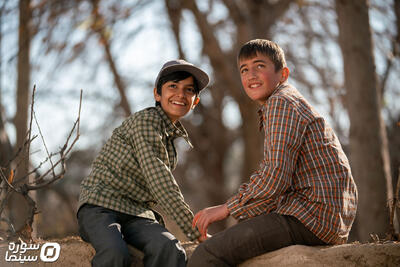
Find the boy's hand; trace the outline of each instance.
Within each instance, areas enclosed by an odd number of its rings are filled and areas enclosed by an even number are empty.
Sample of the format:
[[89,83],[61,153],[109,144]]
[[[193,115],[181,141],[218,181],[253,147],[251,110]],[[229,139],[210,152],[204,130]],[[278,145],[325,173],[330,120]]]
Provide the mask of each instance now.
[[222,220],[229,216],[229,211],[227,207],[227,204],[222,205],[206,208],[198,212],[195,216],[193,220],[192,225],[193,228],[197,226],[198,229],[201,234],[204,241],[207,237],[207,232],[208,226],[212,223],[216,221]]
[[211,236],[211,235],[207,233],[206,237],[202,236],[199,237],[198,240],[200,243],[204,242],[205,240],[213,236]]

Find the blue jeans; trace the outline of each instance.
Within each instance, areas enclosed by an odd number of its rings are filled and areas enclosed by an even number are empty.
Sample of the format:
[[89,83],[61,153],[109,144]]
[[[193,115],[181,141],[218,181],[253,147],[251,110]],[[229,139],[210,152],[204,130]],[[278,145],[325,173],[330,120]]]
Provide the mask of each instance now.
[[96,251],[96,253],[92,260],[92,266],[100,267],[101,266],[130,266],[132,260],[127,245],[127,243],[144,252],[144,266],[169,266],[173,267],[182,266],[186,266],[186,255],[185,251],[176,238],[165,228],[154,220],[143,218],[122,213],[99,206],[89,204],[85,204],[78,210],[78,217],[79,231],[83,240],[92,244]]
[[297,244],[308,245],[327,245],[318,238],[299,221],[295,217],[271,213],[258,216],[241,222],[225,230],[214,235],[199,245],[193,253],[188,263],[188,267],[221,266],[236,266],[246,260],[262,254],[288,246]]

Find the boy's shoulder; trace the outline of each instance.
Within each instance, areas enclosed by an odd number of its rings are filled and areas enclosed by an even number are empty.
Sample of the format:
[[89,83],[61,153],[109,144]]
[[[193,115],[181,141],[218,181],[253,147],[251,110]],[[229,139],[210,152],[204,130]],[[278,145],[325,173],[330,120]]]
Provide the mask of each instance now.
[[131,116],[133,120],[141,121],[156,120],[162,120],[162,119],[156,107],[150,107],[146,108],[136,112]]
[[307,102],[298,90],[293,86],[287,83],[278,87],[268,99],[265,104],[267,105],[276,101],[279,101],[289,105],[297,107],[301,102]]
[[297,88],[292,85],[288,83],[285,83],[278,88],[265,103],[267,105],[276,105],[276,101],[286,104],[284,106],[287,108],[293,109],[301,117],[307,121],[312,120],[316,117],[319,117],[319,114],[305,98],[297,89]]
[[160,127],[164,124],[162,122],[163,120],[161,116],[156,107],[150,107],[146,108],[136,112],[129,117],[124,121],[122,125],[123,127],[127,127],[132,129],[136,129],[144,126],[145,127],[149,126],[147,127],[153,126],[156,128]]

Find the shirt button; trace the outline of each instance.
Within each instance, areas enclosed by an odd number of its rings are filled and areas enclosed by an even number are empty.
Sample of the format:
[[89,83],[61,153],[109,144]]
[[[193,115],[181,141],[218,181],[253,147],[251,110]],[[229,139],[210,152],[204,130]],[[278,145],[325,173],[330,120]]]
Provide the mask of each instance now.
[[245,215],[244,217],[243,215],[238,218],[242,220],[245,219]]

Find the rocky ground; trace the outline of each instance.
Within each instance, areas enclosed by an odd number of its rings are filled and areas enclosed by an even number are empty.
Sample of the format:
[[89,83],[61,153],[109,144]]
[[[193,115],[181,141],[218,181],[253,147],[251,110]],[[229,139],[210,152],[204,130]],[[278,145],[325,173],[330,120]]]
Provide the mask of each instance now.
[[[400,266],[400,242],[387,242],[385,243],[370,243],[364,244],[358,243],[354,243],[336,246],[316,247],[301,246],[299,245],[287,247],[270,253],[265,254],[249,260],[240,265],[240,267],[253,266],[294,266],[298,267],[305,266],[324,266],[328,267],[345,266]],[[60,255],[56,262],[46,263],[40,260],[40,249],[34,250],[26,249],[23,255],[27,259],[34,259],[36,255],[38,260],[22,263],[10,260],[23,260],[23,257],[17,258],[12,258],[11,255],[21,255],[21,253],[13,253],[16,249],[10,250],[9,244],[4,244],[0,246],[0,266],[49,266],[68,267],[75,266],[90,267],[90,261],[94,254],[94,249],[88,244],[84,242],[78,237],[69,237],[69,238],[47,241],[39,240],[36,244],[42,246],[47,242],[56,242],[60,244],[61,248]],[[141,252],[133,248],[130,248],[135,260],[132,266],[143,266],[142,261],[143,256]],[[189,258],[196,246],[196,243],[186,242],[182,244],[186,250]],[[8,255],[8,261],[5,260]]]

